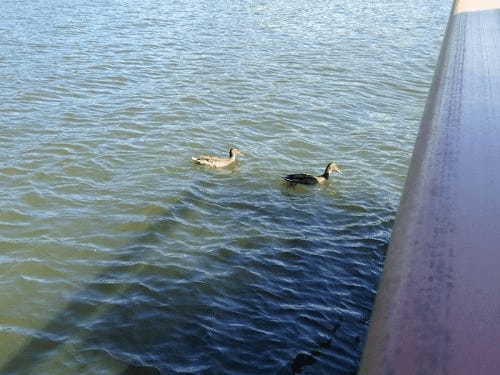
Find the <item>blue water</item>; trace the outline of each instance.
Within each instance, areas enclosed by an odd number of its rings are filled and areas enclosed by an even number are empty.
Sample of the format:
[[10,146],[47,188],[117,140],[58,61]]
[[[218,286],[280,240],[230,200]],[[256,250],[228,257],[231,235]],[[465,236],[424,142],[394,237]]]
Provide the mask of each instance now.
[[[118,1],[42,0],[26,2],[3,0],[0,4],[0,321],[0,374],[293,374],[347,374],[356,373],[405,176],[451,5],[435,0],[373,2],[322,0],[311,3],[293,0],[244,1],[204,0],[122,2]],[[345,171],[323,187],[289,188],[278,177],[290,173],[320,173],[333,160]],[[192,165],[191,156],[207,153],[224,154],[234,145],[246,153],[235,166],[219,172]]]

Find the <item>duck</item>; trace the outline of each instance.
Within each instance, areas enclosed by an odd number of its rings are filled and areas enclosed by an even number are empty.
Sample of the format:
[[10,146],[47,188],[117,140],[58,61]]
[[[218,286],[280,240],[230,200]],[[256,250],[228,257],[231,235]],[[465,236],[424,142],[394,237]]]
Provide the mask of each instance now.
[[323,174],[319,176],[317,176],[306,174],[290,174],[286,176],[282,177],[283,180],[293,185],[297,184],[310,185],[322,184],[326,182],[329,178],[332,172],[336,172],[337,173],[342,174],[342,171],[336,163],[332,162],[327,165]]
[[223,168],[228,166],[232,164],[236,161],[236,155],[246,155],[237,148],[233,147],[229,151],[229,157],[220,157],[209,155],[201,155],[197,157],[191,157],[194,163],[202,165],[213,168]]

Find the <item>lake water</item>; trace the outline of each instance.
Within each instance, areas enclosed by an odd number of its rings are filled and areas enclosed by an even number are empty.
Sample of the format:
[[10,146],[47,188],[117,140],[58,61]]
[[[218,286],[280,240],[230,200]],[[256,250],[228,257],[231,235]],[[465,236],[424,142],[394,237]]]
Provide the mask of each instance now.
[[[385,254],[418,127],[452,3],[435,0],[396,1],[202,0],[85,1],[79,0],[0,1],[0,375],[137,374],[354,374],[359,362]],[[280,181],[280,175],[300,172],[319,173],[333,160],[345,171],[323,187],[289,188]],[[191,156],[205,153],[224,154],[234,145],[247,154],[233,167],[219,172],[192,165]]]

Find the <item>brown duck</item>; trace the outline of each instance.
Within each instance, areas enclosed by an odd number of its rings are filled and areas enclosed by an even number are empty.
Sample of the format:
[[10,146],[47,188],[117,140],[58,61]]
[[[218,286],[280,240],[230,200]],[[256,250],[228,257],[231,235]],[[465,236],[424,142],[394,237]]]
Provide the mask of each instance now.
[[229,151],[229,157],[220,157],[209,155],[203,155],[196,157],[191,157],[194,163],[206,166],[213,168],[222,168],[226,167],[230,165],[236,161],[236,155],[245,155],[237,148],[231,148]]

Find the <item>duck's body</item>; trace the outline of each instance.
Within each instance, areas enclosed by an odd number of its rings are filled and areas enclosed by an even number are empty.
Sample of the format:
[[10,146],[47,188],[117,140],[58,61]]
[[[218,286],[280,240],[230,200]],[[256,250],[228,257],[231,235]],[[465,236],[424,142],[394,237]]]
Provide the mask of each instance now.
[[231,148],[229,151],[229,157],[220,157],[209,155],[203,155],[196,157],[192,157],[192,160],[197,164],[203,165],[212,168],[222,168],[226,167],[230,165],[236,161],[236,157],[239,153],[239,155],[243,155],[238,148]]
[[325,178],[321,176],[315,176],[307,174],[291,174],[281,178],[289,183],[296,184],[313,185],[324,182]]
[[282,179],[289,183],[294,185],[296,184],[311,185],[322,184],[326,182],[329,178],[332,172],[341,173],[341,169],[334,163],[329,163],[326,168],[324,173],[320,176],[316,176],[307,174],[292,174],[282,177]]

